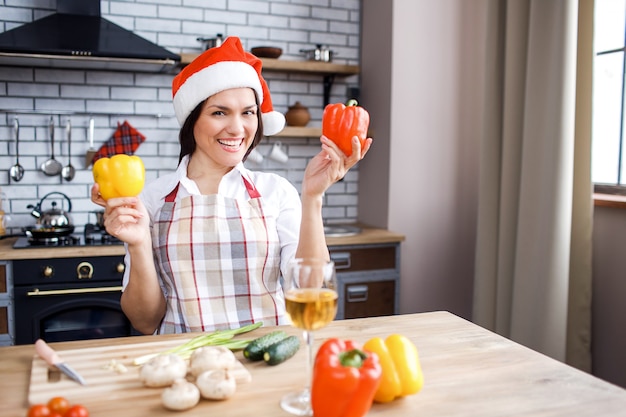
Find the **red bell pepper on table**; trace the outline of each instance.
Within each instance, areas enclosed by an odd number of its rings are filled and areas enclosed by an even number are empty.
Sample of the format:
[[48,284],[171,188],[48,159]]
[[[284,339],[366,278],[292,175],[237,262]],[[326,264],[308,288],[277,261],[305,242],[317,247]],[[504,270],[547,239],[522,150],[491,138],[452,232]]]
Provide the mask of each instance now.
[[376,354],[362,350],[361,346],[354,341],[330,338],[318,350],[315,360],[311,393],[311,401],[314,417],[363,417],[371,407],[374,395],[380,382],[382,371]]

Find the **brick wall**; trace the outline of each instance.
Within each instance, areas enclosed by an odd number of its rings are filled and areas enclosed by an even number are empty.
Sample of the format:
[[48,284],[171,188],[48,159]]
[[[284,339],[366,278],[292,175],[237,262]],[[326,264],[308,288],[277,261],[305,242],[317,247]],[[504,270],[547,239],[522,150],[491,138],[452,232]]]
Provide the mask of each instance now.
[[[20,227],[35,223],[26,205],[36,203],[49,192],[59,191],[71,198],[73,221],[78,228],[95,220],[88,212],[99,208],[88,199],[92,179],[90,167],[86,167],[84,155],[88,148],[87,129],[89,117],[95,118],[95,147],[99,148],[112,134],[118,122],[128,121],[148,138],[136,151],[146,164],[148,181],[175,169],[178,161],[178,125],[173,115],[170,86],[173,75],[125,72],[14,67],[3,66],[0,61],[0,188],[3,194],[3,209],[10,214],[9,231],[18,232]],[[358,64],[360,19],[360,0],[155,0],[101,1],[102,16],[175,53],[201,52],[202,46],[197,37],[214,37],[217,33],[241,37],[245,49],[265,45],[280,46],[284,51],[281,59],[302,60],[301,49],[312,49],[318,43],[328,45],[336,54],[335,62]],[[322,76],[271,72],[264,74],[269,84],[275,109],[284,113],[296,100],[309,107],[312,119],[308,126],[319,126],[322,112]],[[319,150],[319,138],[279,138],[288,151],[289,159],[284,165],[266,158],[261,164],[247,163],[250,169],[276,172],[288,178],[298,189],[308,159]],[[328,223],[351,222],[357,220],[358,169],[353,169],[343,181],[334,185],[325,196],[324,218]],[[0,32],[54,13],[56,6],[55,0],[0,0]],[[69,162],[65,128],[68,118],[72,126],[71,164],[77,169],[76,177],[68,183],[59,176],[47,177],[38,168],[51,155],[48,125],[51,115],[55,123],[55,158],[65,165]],[[26,170],[24,178],[17,183],[10,180],[8,170],[15,162],[16,145],[12,125],[17,116],[20,127],[20,163]],[[331,101],[345,101],[350,88],[358,86],[358,76],[336,78],[331,91]],[[274,140],[265,138],[259,148],[266,155]]]

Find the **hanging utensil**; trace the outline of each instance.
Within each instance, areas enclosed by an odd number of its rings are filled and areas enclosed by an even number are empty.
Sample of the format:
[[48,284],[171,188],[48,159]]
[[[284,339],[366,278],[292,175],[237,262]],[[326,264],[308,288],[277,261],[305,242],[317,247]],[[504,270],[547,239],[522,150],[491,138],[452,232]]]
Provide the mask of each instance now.
[[66,181],[70,181],[74,178],[75,174],[75,169],[71,163],[71,123],[68,118],[66,126],[66,131],[68,146],[68,164],[62,170],[61,175]]
[[94,147],[93,143],[94,141],[94,128],[95,122],[93,118],[90,118],[89,123],[88,137],[89,141],[89,146],[90,146],[86,154],[85,161],[85,166],[88,167],[90,166],[97,151]]
[[16,144],[16,162],[10,169],[10,176],[13,181],[18,182],[23,178],[24,174],[24,168],[20,165],[19,160],[19,123],[17,117],[14,120],[14,125]]
[[51,115],[49,126],[51,145],[51,155],[49,159],[42,164],[40,168],[46,175],[51,176],[55,176],[60,174],[63,168],[61,163],[55,159],[54,154],[54,143],[55,129],[54,120]]

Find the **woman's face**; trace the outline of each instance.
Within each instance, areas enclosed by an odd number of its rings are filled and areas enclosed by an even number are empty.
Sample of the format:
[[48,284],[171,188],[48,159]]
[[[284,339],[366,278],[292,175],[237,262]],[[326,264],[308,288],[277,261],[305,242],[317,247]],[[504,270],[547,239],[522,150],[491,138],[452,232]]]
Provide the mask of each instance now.
[[207,158],[219,166],[233,167],[243,159],[248,148],[254,139],[258,126],[257,112],[258,108],[253,90],[249,88],[234,88],[217,93],[206,100],[193,130],[196,143],[195,156],[200,153],[202,159]]

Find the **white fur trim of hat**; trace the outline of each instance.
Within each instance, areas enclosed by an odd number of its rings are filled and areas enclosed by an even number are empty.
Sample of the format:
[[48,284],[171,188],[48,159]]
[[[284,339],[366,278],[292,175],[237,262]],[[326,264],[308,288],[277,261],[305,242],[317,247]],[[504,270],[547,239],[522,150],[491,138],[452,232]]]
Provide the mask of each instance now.
[[199,104],[209,97],[219,92],[233,88],[249,87],[255,90],[259,99],[263,122],[263,135],[270,136],[278,133],[285,127],[285,118],[283,114],[274,110],[267,84],[261,74],[261,60],[244,50],[238,37],[228,37],[221,46],[208,49],[183,69],[174,79],[172,84],[173,102],[176,117],[181,127],[189,115]]

